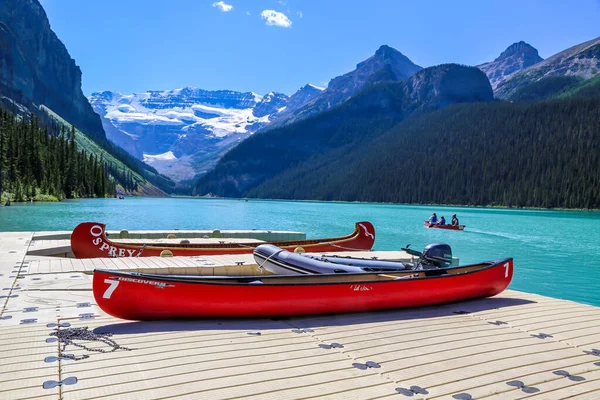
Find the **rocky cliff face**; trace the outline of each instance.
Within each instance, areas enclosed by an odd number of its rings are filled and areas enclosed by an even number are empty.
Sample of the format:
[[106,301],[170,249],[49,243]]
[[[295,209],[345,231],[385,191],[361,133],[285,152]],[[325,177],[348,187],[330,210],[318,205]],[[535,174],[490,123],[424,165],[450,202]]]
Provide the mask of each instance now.
[[489,79],[493,89],[495,89],[502,82],[514,74],[540,62],[544,60],[538,55],[538,50],[533,47],[524,41],[520,41],[511,45],[493,61],[478,66],[481,70],[485,72]]
[[63,44],[52,30],[45,12],[37,0],[1,0],[0,5],[0,95],[10,99],[34,110],[36,106],[44,105],[53,110],[97,141],[102,142],[106,140],[99,117],[93,110],[81,89],[81,71]]
[[423,68],[414,63],[400,52],[384,44],[371,57],[357,65],[355,70],[331,80],[325,90],[302,107],[295,110],[285,110],[283,114],[274,125],[281,126],[310,116],[329,109],[347,100],[369,85],[378,82],[393,80],[398,81],[404,80],[412,76]]
[[600,36],[598,38],[588,41],[565,50],[531,66],[520,72],[513,74],[508,78],[498,84],[495,91],[498,98],[508,98],[520,88],[532,83],[548,77],[565,76],[573,76],[588,79],[597,75],[600,71]]

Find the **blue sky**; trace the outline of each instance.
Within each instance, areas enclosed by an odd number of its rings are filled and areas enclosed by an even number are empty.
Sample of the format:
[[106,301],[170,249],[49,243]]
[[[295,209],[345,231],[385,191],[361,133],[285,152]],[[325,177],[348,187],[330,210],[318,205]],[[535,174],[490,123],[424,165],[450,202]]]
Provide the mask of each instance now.
[[261,93],[276,91],[290,94],[308,82],[323,86],[332,78],[354,69],[356,64],[372,55],[380,45],[387,44],[402,52],[414,62],[425,67],[448,62],[475,65],[494,59],[511,43],[524,40],[537,48],[544,58],[573,45],[600,36],[600,0],[531,0],[415,1],[393,0],[224,0],[220,2],[197,0],[41,0],[52,27],[83,71],[83,89],[86,96],[95,91],[110,90],[126,93],[194,86],[209,90],[228,89]]

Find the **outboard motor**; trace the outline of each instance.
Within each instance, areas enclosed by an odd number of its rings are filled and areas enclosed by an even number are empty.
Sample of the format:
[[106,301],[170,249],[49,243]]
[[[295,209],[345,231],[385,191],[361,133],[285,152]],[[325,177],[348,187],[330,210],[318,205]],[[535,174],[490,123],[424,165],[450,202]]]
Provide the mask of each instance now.
[[422,253],[421,252],[410,249],[410,244],[403,248],[402,250],[413,256],[419,257],[419,259],[413,269],[442,268],[450,267],[452,263],[452,251],[450,245],[443,243],[433,243],[428,245],[427,245]]
[[446,268],[451,266],[452,262],[452,252],[451,248],[448,244],[442,243],[433,243],[426,246],[422,254],[422,259],[428,263],[432,264],[439,268]]

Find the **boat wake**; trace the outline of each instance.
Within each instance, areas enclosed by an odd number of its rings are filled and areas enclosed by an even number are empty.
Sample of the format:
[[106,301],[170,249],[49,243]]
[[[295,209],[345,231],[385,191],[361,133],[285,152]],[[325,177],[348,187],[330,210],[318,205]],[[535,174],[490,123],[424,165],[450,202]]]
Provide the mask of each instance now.
[[464,233],[495,237],[503,238],[504,239],[515,240],[523,242],[538,242],[542,239],[538,236],[524,235],[502,232],[493,232],[474,229],[470,229]]

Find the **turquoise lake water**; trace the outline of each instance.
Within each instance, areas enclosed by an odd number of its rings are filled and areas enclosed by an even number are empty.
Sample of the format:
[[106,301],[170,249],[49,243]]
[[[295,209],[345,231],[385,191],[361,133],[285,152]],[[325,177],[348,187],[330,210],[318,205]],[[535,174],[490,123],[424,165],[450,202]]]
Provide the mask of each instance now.
[[[397,250],[409,243],[418,251],[431,242],[444,242],[451,245],[454,253],[463,264],[512,256],[515,260],[515,275],[510,288],[600,306],[600,212],[517,210],[461,207],[417,206],[379,204],[275,201],[174,198],[126,198],[125,200],[111,199],[90,199],[50,203],[14,204],[9,207],[0,207],[0,231],[71,230],[81,221],[105,222],[108,229],[263,229],[304,231],[308,238],[338,236],[350,233],[354,227],[354,222],[365,220],[372,222],[376,230],[375,250]],[[449,220],[454,212],[466,227],[465,232],[423,228],[423,222],[433,211]]]

